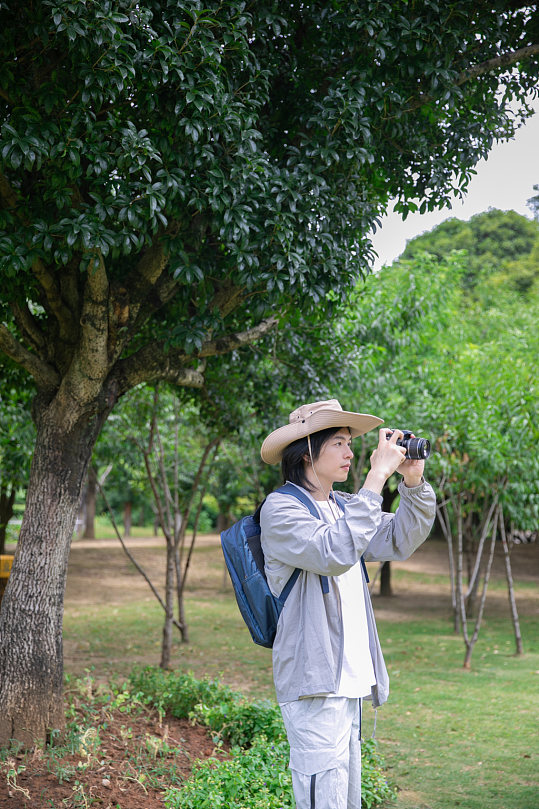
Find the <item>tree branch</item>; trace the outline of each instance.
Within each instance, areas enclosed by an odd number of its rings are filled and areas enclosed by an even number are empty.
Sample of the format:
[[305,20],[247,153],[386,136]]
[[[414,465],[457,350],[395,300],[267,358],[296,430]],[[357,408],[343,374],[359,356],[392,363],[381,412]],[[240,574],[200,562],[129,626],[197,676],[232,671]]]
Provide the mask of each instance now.
[[53,390],[57,388],[60,382],[60,377],[53,367],[39,359],[37,356],[29,351],[16,340],[4,324],[0,324],[0,351],[2,351],[15,362],[23,367],[34,379],[38,387],[43,390]]
[[271,316],[250,329],[245,331],[227,335],[204,343],[201,348],[197,353],[197,357],[204,358],[210,356],[220,355],[251,344],[261,338],[275,327],[278,321],[277,317]]
[[[485,61],[469,67],[458,73],[454,82],[455,86],[461,86],[469,81],[499,68],[506,67],[531,56],[539,53],[539,44],[533,44],[508,53],[502,54]],[[428,93],[420,93],[416,101],[411,103],[405,112],[411,112],[429,102],[433,100],[434,96]]]
[[84,358],[84,364],[89,378],[102,379],[105,368],[107,368],[108,306],[109,284],[104,261],[101,251],[96,251],[88,267],[86,284],[80,321],[82,328],[79,351]]
[[110,369],[107,350],[108,334],[108,297],[109,285],[103,257],[100,251],[94,251],[88,265],[86,283],[80,320],[81,331],[74,357],[68,372],[61,383],[67,396],[87,401],[95,397]]
[[273,316],[262,321],[254,327],[245,331],[226,335],[206,342],[196,354],[192,356],[181,350],[172,348],[167,351],[163,341],[149,343],[133,354],[117,363],[114,372],[115,380],[118,386],[118,395],[122,395],[138,384],[160,381],[167,381],[179,386],[201,388],[205,384],[201,364],[196,369],[188,366],[195,360],[226,353],[251,344],[269,332],[279,321]]
[[[97,485],[103,498],[114,528],[117,537],[120,542],[125,553],[130,560],[147,583],[166,614],[166,607],[165,603],[148,575],[129,550],[119,530],[111,508],[109,504],[102,485],[97,478]],[[181,631],[182,627],[174,617],[171,622]]]
[[146,345],[138,351],[126,358],[118,361],[113,372],[118,388],[118,395],[120,396],[139,384],[166,381],[179,386],[201,388],[205,382],[201,370],[186,366],[193,359],[181,351],[172,349],[166,352],[164,343],[156,341]]
[[539,53],[539,43],[521,48],[509,53],[501,54],[486,61],[470,67],[462,71],[457,77],[456,84],[459,86],[468,81],[498,68],[506,67],[536,54]]
[[[49,308],[58,321],[60,328],[60,335],[63,340],[67,338],[74,322],[72,313],[62,300],[56,280],[53,274],[47,270],[41,259],[35,259],[32,265],[32,271],[44,291]],[[12,188],[4,174],[0,170],[0,198],[7,208],[12,210],[24,226],[28,224],[18,212],[19,198],[17,194]]]

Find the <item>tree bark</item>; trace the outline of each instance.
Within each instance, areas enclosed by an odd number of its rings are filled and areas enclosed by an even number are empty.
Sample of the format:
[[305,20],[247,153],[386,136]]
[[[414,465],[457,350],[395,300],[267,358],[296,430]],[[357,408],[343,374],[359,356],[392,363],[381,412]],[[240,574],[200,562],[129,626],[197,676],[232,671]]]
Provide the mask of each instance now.
[[167,540],[166,559],[165,600],[165,619],[163,627],[160,667],[167,670],[170,666],[174,612],[175,578],[174,549],[173,544]]
[[64,593],[69,550],[84,481],[95,441],[105,417],[99,417],[97,405],[77,415],[72,403],[67,411],[56,399],[38,413],[36,446],[31,468],[26,506],[10,578],[2,602],[0,615],[0,746],[7,745],[13,737],[27,747],[46,739],[51,730],[64,728],[62,632]]
[[391,570],[390,561],[385,561],[382,566],[380,573],[380,596],[389,597],[393,595],[392,591],[391,582]]

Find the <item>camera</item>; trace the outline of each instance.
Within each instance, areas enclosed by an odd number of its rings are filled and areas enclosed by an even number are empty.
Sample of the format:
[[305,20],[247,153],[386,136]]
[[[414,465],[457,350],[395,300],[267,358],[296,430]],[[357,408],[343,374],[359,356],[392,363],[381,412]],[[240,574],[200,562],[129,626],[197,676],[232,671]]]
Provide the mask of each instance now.
[[[402,430],[403,434],[403,439],[399,438],[396,444],[405,448],[406,452],[405,458],[415,460],[424,460],[428,458],[430,454],[430,441],[424,438],[412,437],[412,432],[407,430]],[[388,441],[393,434],[393,431],[392,431],[385,435]]]

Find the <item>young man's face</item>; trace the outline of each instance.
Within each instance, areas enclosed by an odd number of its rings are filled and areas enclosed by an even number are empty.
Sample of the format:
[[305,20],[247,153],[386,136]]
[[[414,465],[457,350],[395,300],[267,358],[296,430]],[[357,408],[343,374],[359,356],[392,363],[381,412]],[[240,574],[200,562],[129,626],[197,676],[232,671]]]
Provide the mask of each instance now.
[[341,428],[324,443],[317,460],[314,463],[314,467],[319,478],[331,486],[335,482],[343,482],[347,479],[353,456],[353,452],[351,448],[351,435],[348,428]]

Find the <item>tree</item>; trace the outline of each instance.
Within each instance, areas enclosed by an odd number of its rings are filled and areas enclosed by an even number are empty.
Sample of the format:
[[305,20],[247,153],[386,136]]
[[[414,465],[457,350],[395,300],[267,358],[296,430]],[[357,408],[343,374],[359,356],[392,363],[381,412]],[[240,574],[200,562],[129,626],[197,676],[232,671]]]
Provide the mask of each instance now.
[[62,609],[69,543],[93,444],[116,401],[135,385],[163,380],[182,386],[202,387],[210,358],[244,347],[268,331],[296,305],[306,312],[321,302],[330,309],[327,292],[342,293],[367,271],[371,251],[366,235],[392,197],[400,211],[440,207],[465,190],[475,163],[487,153],[494,140],[507,138],[531,111],[525,97],[537,83],[539,43],[534,7],[499,2],[397,3],[308,2],[296,7],[270,0],[248,6],[243,0],[170,2],[166,0],[17,3],[7,0],[1,5],[3,85],[1,90],[0,269],[2,280],[0,350],[28,371],[37,388],[33,411],[37,436],[17,554],[0,615],[0,745],[13,736],[27,743],[62,725]]
[[538,193],[529,199],[527,203],[528,206],[532,212],[536,221],[539,220],[539,188],[539,184],[535,184],[532,189]]
[[403,260],[412,259],[426,252],[442,260],[454,250],[465,250],[467,271],[462,281],[471,288],[486,282],[494,288],[507,284],[514,286],[519,292],[525,292],[539,275],[539,264],[537,256],[533,257],[534,250],[539,251],[539,222],[532,221],[514,211],[489,210],[464,221],[454,218],[448,219],[430,231],[409,241],[401,257]]
[[35,437],[35,433],[30,414],[30,403],[35,392],[30,380],[23,374],[22,370],[7,359],[4,363],[0,354],[0,554],[5,553],[5,546],[7,527],[14,513],[15,498],[27,485],[32,447]]
[[[517,653],[523,649],[512,585],[509,546],[505,534],[507,526],[531,530],[539,517],[537,486],[539,467],[534,447],[538,433],[537,417],[538,393],[533,359],[539,349],[536,326],[539,300],[531,285],[522,290],[520,284],[498,283],[504,272],[492,264],[493,234],[486,231],[487,238],[476,241],[470,261],[464,252],[454,254],[454,269],[449,276],[443,262],[432,265],[431,280],[438,279],[440,295],[431,296],[434,316],[422,320],[423,335],[402,354],[397,394],[386,391],[388,397],[410,414],[412,424],[421,424],[434,440],[434,452],[427,465],[437,484],[439,522],[448,542],[455,626],[462,633],[466,649],[464,664],[469,669],[475,644],[478,640],[496,542],[502,540]],[[536,225],[512,213],[491,212],[495,217],[482,216],[482,224],[492,220],[494,234]],[[414,240],[418,257],[420,243],[439,249],[447,237],[447,227]],[[530,237],[518,260],[526,263],[535,251],[534,230],[529,229]],[[498,253],[514,257],[510,239],[499,239]],[[381,284],[392,288],[397,266],[382,273]],[[452,222],[453,235],[469,232],[469,223]],[[411,262],[410,269],[416,277],[420,261],[433,261],[425,253]],[[462,278],[473,278],[473,286],[460,283]]]

